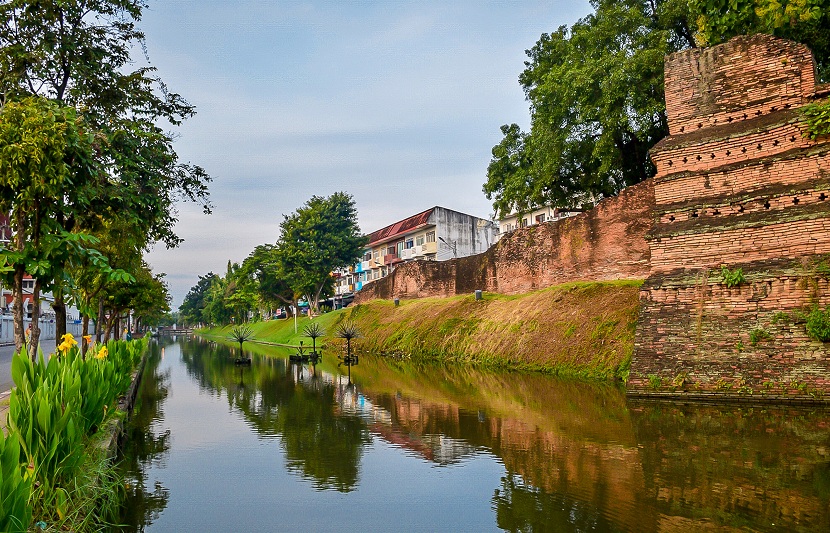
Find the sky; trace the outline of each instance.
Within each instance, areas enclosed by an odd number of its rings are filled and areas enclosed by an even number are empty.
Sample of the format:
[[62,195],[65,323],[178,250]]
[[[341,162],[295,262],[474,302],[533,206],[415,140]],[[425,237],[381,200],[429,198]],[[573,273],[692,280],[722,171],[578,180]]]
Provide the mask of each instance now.
[[205,215],[193,204],[179,204],[176,232],[185,241],[175,250],[157,244],[147,257],[155,272],[165,272],[175,310],[201,274],[225,274],[228,261],[241,262],[257,245],[277,242],[280,222],[311,198],[345,190],[355,199],[361,229],[368,233],[436,205],[481,217],[491,217],[494,209],[482,192],[492,147],[502,140],[501,125],[515,122],[527,129],[530,113],[518,78],[529,50],[542,34],[572,24],[592,11],[587,1],[363,1],[151,0],[138,27],[145,33],[147,55],[136,54],[135,67],[145,66],[148,58],[170,90],[180,94],[197,108],[197,115],[173,130],[180,160],[202,166],[214,179],[210,186],[213,214]]

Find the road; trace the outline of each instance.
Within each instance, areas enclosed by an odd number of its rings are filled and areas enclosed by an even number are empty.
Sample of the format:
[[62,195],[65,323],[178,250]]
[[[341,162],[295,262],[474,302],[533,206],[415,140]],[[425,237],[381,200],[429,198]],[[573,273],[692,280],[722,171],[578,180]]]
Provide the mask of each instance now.
[[[11,360],[15,348],[13,344],[12,345],[0,346],[0,393],[8,391],[12,388],[13,384],[11,376]],[[54,339],[41,339],[41,348],[46,347],[52,351],[54,348]]]

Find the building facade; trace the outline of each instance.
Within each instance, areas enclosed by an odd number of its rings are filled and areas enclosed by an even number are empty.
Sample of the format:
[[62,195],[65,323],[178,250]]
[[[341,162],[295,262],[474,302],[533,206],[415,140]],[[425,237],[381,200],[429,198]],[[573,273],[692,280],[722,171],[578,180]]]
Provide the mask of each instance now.
[[440,261],[482,253],[496,242],[498,234],[497,225],[492,221],[437,206],[404,219],[371,233],[361,261],[347,270],[336,273],[335,294],[342,296],[361,290],[364,284],[385,277],[400,263],[417,260]]
[[504,235],[516,229],[533,225],[557,220],[578,214],[582,211],[574,209],[569,210],[548,206],[535,208],[520,215],[516,213],[511,214],[499,220],[499,236]]

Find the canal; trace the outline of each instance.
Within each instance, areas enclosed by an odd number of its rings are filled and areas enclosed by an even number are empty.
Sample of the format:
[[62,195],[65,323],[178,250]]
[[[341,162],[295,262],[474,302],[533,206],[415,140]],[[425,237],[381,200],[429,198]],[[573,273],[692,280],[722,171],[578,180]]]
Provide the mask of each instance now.
[[343,369],[329,353],[318,366],[289,364],[288,352],[253,345],[251,368],[234,367],[235,349],[199,339],[161,340],[152,348],[124,453],[128,498],[121,521],[125,531],[685,531],[830,531],[830,411],[816,408],[691,405],[631,401],[615,386],[564,381],[545,376],[498,372],[362,357],[357,366]]

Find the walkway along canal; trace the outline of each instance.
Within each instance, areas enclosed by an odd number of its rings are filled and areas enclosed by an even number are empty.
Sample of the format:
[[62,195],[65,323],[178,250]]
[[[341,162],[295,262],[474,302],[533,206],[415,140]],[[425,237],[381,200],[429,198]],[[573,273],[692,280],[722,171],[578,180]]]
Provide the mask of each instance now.
[[130,493],[123,518],[129,531],[685,531],[830,531],[830,411],[820,408],[731,405],[687,405],[627,400],[623,391],[607,384],[576,383],[539,375],[477,371],[469,368],[424,365],[363,356],[349,375],[329,353],[317,367],[288,363],[288,352],[254,345],[252,367],[234,367],[237,349],[197,339],[162,339],[152,347],[124,453]]

